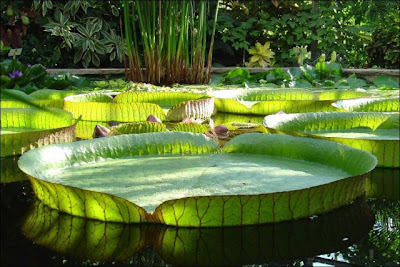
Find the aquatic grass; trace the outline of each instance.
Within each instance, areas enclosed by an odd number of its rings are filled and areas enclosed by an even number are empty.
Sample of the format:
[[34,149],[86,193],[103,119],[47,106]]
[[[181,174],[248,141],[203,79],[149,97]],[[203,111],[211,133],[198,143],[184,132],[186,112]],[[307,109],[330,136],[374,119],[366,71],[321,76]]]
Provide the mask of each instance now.
[[[123,0],[123,7],[124,27],[129,60],[125,66],[126,78],[130,80],[155,84],[191,83],[208,83],[210,76],[212,54],[218,11],[218,1],[202,1],[186,0],[178,1],[174,0],[168,1],[133,1]],[[208,12],[215,3],[215,10],[207,60],[206,57]]]

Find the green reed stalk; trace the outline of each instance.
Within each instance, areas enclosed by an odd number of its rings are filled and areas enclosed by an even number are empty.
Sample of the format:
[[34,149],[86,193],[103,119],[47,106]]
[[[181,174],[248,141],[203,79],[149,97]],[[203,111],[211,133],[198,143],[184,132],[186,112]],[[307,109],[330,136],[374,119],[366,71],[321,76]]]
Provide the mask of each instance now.
[[[214,25],[208,55],[206,69],[207,27],[207,11],[210,6],[209,1],[181,0],[166,0],[134,1],[124,0],[123,4],[125,31],[125,38],[127,45],[129,57],[129,62],[126,76],[129,80],[149,82],[155,84],[190,83],[205,83],[209,82],[212,57],[212,49],[214,41],[215,25],[217,20],[218,6],[214,16]],[[144,65],[145,71],[140,68]]]

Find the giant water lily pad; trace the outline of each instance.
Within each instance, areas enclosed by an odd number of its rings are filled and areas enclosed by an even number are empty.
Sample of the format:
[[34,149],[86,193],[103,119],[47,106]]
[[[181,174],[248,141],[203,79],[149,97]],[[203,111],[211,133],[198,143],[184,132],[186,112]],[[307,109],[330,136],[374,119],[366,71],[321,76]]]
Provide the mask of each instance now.
[[335,107],[349,111],[363,112],[364,111],[387,112],[400,112],[399,103],[400,102],[399,98],[359,98],[361,99],[341,100],[334,103],[333,104]]
[[378,158],[378,166],[387,167],[399,167],[399,113],[363,112],[355,112],[337,113],[339,112],[323,113],[319,112],[317,113],[293,114],[279,114],[266,116],[264,120],[264,125],[268,128],[269,132],[312,137],[330,140],[338,142],[370,152]]
[[70,113],[60,109],[52,108],[45,109],[27,108],[1,108],[1,156],[18,155],[23,153],[31,149],[53,143],[70,142],[75,140],[75,125]]
[[178,132],[162,132],[117,136],[49,146],[26,153],[19,159],[19,167],[30,176],[34,191],[38,198],[52,208],[78,216],[108,221],[136,223],[143,222],[156,222],[170,225],[204,227],[260,224],[295,219],[325,212],[342,206],[364,193],[364,175],[376,166],[376,158],[366,152],[328,141],[279,135],[253,134],[244,134],[233,139],[220,150],[215,142],[201,134]]
[[[147,247],[152,246],[166,263],[181,266],[228,266],[261,263],[310,257],[320,254],[343,249],[356,242],[366,235],[372,227],[374,220],[374,215],[362,199],[358,199],[350,205],[312,219],[305,219],[277,224],[267,224],[252,226],[209,228],[189,228],[181,227],[177,228],[158,224],[131,224],[103,222],[73,216],[53,210],[36,200],[23,223],[22,230],[26,237],[37,244],[63,255],[81,259],[122,263],[130,260]],[[307,246],[297,245],[306,242]]]
[[258,89],[224,90],[207,93],[216,98],[215,103],[217,111],[221,112],[241,114],[251,114],[264,115],[276,113],[280,111],[288,113],[315,112],[321,111],[325,112],[330,111],[343,111],[331,104],[339,99],[351,98],[365,96],[365,93],[353,91],[337,90],[329,90],[318,93],[305,89]]
[[82,120],[93,121],[115,121],[124,122],[145,121],[149,115],[154,115],[162,119],[166,118],[164,112],[159,105],[148,103],[115,103],[111,95],[103,93],[90,93],[88,94],[77,95],[66,97],[64,100],[64,109],[72,113],[75,119],[82,115]]

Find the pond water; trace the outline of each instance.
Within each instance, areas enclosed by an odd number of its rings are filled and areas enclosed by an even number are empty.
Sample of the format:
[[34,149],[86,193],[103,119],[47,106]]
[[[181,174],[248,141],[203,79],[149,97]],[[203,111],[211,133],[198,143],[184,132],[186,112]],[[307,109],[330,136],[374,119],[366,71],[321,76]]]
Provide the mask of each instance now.
[[227,265],[261,264],[265,266],[300,266],[304,264],[317,266],[342,265],[397,265],[400,260],[400,232],[399,169],[375,169],[367,178],[367,196],[358,199],[352,204],[327,214],[290,222],[243,227],[209,228],[178,228],[159,225],[130,225],[115,223],[107,223],[75,217],[49,209],[34,198],[29,181],[23,181],[1,184],[1,266],[18,265],[92,265],[131,264],[149,266],[182,265],[218,266]]
[[[42,204],[34,197],[30,183],[16,166],[17,158],[8,157],[1,160],[1,180],[14,179],[19,181],[1,184],[1,266],[16,266],[70,265],[74,266],[126,264],[146,266],[188,265],[213,266],[251,265],[255,264],[265,266],[328,266],[381,265],[392,266],[400,264],[400,182],[398,168],[377,168],[368,175],[366,186],[366,196],[359,198],[351,204],[329,213],[295,221],[254,226],[215,228],[178,228],[160,225],[107,223],[75,217],[52,210]],[[240,133],[253,130],[244,129]],[[239,133],[232,132],[231,137]]]

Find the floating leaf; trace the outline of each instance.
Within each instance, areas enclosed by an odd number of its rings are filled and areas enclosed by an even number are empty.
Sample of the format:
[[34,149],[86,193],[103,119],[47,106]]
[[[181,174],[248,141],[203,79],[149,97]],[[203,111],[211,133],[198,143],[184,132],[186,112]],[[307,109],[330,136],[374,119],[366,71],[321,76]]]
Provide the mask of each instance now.
[[264,115],[273,114],[282,111],[286,113],[294,113],[313,112],[317,112],[321,111],[326,112],[335,111],[339,111],[339,109],[332,106],[333,100],[283,100],[281,101],[265,101],[259,102],[255,104],[251,107],[251,111],[253,114]]
[[73,122],[71,114],[65,111],[59,109],[51,108],[47,110],[41,110],[33,108],[1,108],[1,156],[18,155],[23,153],[31,149],[53,143],[70,142],[75,140],[75,133],[74,135],[75,126]]
[[165,116],[164,112],[158,105],[149,103],[113,103],[112,97],[106,94],[101,94],[98,93],[94,94],[87,94],[71,96],[65,98],[64,109],[72,113],[75,119],[82,115],[82,120],[95,121],[111,121],[126,122],[145,121],[149,115],[154,115],[163,120]]
[[209,131],[210,129],[209,125],[202,124],[198,124],[194,123],[195,124],[181,123],[177,123],[172,129],[172,131],[173,131],[192,132],[193,133],[205,133]]
[[73,215],[100,220],[131,223],[140,222],[155,222],[169,225],[201,227],[247,225],[296,219],[326,212],[347,204],[364,193],[364,175],[376,166],[376,158],[366,152],[328,141],[280,135],[244,134],[234,138],[226,144],[221,153],[215,141],[200,134],[177,132],[162,132],[114,136],[65,144],[51,145],[25,153],[19,160],[19,167],[30,176],[33,189],[38,198],[50,207]]
[[63,90],[45,89],[40,89],[28,95],[30,96],[36,98],[34,99],[42,100],[46,100],[50,99],[55,100],[63,99],[68,96],[75,95],[79,92],[75,91],[67,91]]
[[222,112],[240,114],[251,114],[249,108],[237,101],[232,99],[228,99],[216,98],[214,100],[215,107],[218,112]]
[[307,136],[315,138],[320,138],[335,141],[350,146],[367,151],[371,153],[378,158],[378,166],[385,167],[399,167],[399,115],[395,113],[363,112],[351,112],[343,113],[332,112],[328,113],[283,114],[265,116],[264,123],[270,133],[281,133],[293,135]]
[[333,100],[348,99],[364,97],[368,96],[369,94],[365,92],[359,91],[349,90],[337,89],[333,89],[331,90],[327,90],[323,91],[318,94],[318,99],[321,100]]
[[282,100],[314,100],[314,94],[312,91],[303,89],[270,89],[268,90],[248,90],[247,93],[243,96],[238,97],[238,99],[248,101],[259,101]]
[[110,135],[129,134],[147,133],[150,132],[162,132],[166,131],[166,125],[161,123],[151,122],[149,122],[145,121],[147,122],[126,123],[120,124],[117,126],[112,128]]
[[361,98],[359,99],[347,100],[343,100],[336,102],[332,104],[336,107],[349,111],[366,112],[364,111],[386,112],[400,112],[399,106],[399,102],[400,102],[398,98],[384,98],[386,99],[378,98]]
[[208,96],[201,94],[188,93],[176,92],[151,92],[133,91],[128,92],[123,92],[115,97],[115,101],[118,103],[123,103],[142,102],[158,104],[158,105],[169,108],[177,104],[191,100],[195,100],[203,98]]
[[202,99],[186,101],[176,105],[170,109],[165,118],[170,121],[181,121],[186,118],[191,118],[199,120],[205,120],[210,118],[215,112],[214,102],[214,98],[205,98],[207,99]]

